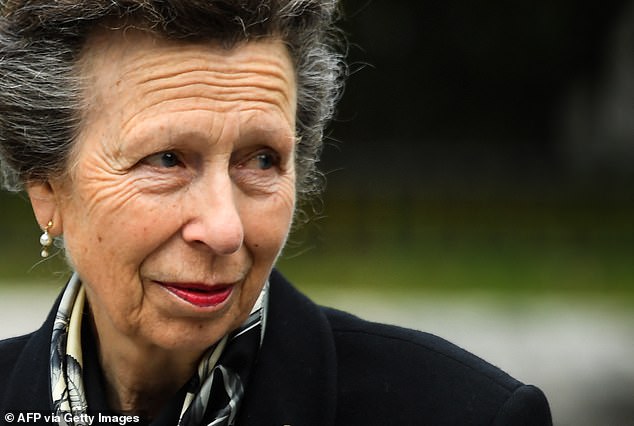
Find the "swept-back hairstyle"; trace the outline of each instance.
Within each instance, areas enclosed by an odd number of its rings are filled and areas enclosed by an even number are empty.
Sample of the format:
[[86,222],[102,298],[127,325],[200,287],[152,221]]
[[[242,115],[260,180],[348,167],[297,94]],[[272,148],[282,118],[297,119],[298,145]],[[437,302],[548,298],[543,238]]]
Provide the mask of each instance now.
[[295,67],[298,90],[296,134],[298,138],[296,151],[297,189],[299,200],[306,200],[319,191],[322,181],[316,167],[321,150],[324,127],[332,117],[345,74],[339,35],[335,25],[338,12],[338,0],[42,0],[0,0],[0,164],[6,189],[18,191],[29,181],[42,181],[68,172],[70,154],[81,124],[83,99],[77,64],[87,38],[96,25],[105,21],[131,22],[170,39],[216,41],[230,49],[238,43],[270,36],[280,37],[287,45]]

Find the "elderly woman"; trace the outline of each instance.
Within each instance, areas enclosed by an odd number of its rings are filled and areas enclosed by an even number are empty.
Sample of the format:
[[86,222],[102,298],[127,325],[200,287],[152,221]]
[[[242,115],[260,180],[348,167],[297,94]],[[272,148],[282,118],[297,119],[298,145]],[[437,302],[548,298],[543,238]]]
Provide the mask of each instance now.
[[332,113],[343,73],[333,28],[336,0],[59,0],[3,0],[0,27],[0,157],[7,188],[27,191],[42,233],[42,256],[48,256],[54,238],[61,242],[73,274],[40,331],[0,342],[0,412],[6,420],[39,411],[50,424],[145,423],[168,425],[397,425],[405,424],[550,425],[548,404],[538,388],[526,386],[474,356],[432,335],[362,321],[342,312],[316,306],[272,268],[288,237],[297,201],[316,191],[315,169],[324,125]]

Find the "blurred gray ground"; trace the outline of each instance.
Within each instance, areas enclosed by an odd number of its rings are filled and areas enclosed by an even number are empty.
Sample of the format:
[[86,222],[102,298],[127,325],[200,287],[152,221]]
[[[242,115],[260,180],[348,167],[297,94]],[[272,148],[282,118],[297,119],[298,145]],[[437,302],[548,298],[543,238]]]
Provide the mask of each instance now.
[[[593,300],[555,298],[514,301],[475,294],[456,297],[430,295],[402,296],[335,290],[311,292],[312,297],[321,303],[341,308],[368,319],[395,324],[426,331],[445,337],[497,365],[524,382],[536,384],[544,390],[551,403],[555,426],[615,426],[634,425],[634,313],[610,303]],[[41,324],[57,293],[58,288],[2,286],[0,290],[0,339],[33,330]]]

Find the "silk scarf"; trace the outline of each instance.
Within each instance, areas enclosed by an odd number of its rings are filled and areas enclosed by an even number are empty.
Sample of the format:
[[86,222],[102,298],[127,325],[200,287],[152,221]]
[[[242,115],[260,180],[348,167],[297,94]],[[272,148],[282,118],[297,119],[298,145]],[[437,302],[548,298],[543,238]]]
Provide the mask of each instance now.
[[[268,301],[268,281],[263,288],[248,318],[240,327],[224,337],[204,354],[194,375],[190,381],[179,419],[178,426],[229,426],[234,424],[245,386],[263,340],[265,327]],[[82,426],[89,409],[82,378],[83,363],[81,341],[81,323],[84,311],[85,292],[79,276],[75,273],[71,278],[64,292],[57,312],[52,334],[50,354],[50,377],[54,414],[64,420],[61,424],[72,426]],[[66,418],[72,421],[66,423]]]

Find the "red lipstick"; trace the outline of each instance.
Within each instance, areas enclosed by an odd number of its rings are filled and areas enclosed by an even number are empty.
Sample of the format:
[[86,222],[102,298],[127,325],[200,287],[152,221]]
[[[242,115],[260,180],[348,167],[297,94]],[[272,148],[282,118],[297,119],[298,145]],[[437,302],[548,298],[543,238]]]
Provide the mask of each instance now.
[[200,307],[210,307],[219,305],[228,299],[231,294],[233,287],[232,285],[216,285],[212,286],[204,284],[194,283],[159,283],[166,289],[181,299],[194,305]]

